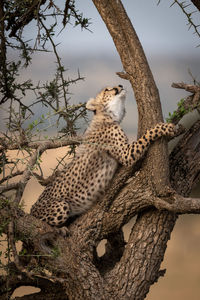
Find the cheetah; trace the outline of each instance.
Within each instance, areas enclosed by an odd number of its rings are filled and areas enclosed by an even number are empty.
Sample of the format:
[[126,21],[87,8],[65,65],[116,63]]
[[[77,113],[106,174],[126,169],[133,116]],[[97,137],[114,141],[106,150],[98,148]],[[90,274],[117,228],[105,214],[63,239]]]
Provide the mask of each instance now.
[[152,129],[148,130],[141,138],[129,144],[127,137],[119,125],[125,114],[125,101],[126,93],[122,85],[112,87],[107,87],[100,92],[95,98],[90,98],[85,107],[95,113],[89,126],[84,135],[82,144],[78,148],[75,157],[44,190],[36,202],[32,207],[31,214],[53,226],[61,227],[65,225],[68,218],[84,213],[101,198],[108,187],[114,175],[119,164],[126,166],[131,166],[143,157],[152,142],[163,136],[176,136],[178,132],[177,128],[174,124],[164,123],[159,123]]

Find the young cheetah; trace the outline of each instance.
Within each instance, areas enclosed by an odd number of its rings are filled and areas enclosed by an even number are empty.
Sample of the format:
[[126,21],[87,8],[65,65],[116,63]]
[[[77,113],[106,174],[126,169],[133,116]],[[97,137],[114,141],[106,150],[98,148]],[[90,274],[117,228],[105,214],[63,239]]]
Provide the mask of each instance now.
[[162,136],[175,136],[177,133],[177,128],[172,124],[167,124],[161,123],[157,125],[152,129],[147,131],[140,139],[133,143],[129,143],[127,137],[119,125],[125,114],[125,98],[126,94],[122,85],[114,87],[108,87],[104,89],[97,95],[95,99],[91,99],[87,102],[86,107],[94,112],[94,116],[89,127],[85,133],[83,143],[79,146],[75,157],[70,164],[66,166],[56,178],[45,189],[31,209],[31,214],[52,225],[59,227],[63,225],[69,217],[81,214],[89,209],[104,193],[112,179],[119,163],[125,166],[131,166],[142,157],[147,150],[151,142]]

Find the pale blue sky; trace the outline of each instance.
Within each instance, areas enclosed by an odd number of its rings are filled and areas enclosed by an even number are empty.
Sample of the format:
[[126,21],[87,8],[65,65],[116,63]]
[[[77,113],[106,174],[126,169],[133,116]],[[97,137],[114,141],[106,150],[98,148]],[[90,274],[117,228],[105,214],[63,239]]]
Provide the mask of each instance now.
[[[125,0],[122,1],[131,20],[135,28],[146,51],[151,53],[168,52],[179,54],[182,52],[190,51],[195,54],[199,54],[199,49],[195,49],[195,47],[199,42],[197,38],[193,34],[193,30],[188,31],[187,22],[186,18],[183,14],[177,4],[170,8],[170,4],[174,1],[162,0],[159,6],[157,4],[157,0]],[[80,28],[73,29],[68,27],[67,32],[70,36],[70,39],[66,39],[63,45],[68,47],[68,50],[76,51],[80,51],[80,50],[92,53],[95,51],[110,51],[113,47],[113,43],[105,26],[91,0],[76,0],[77,6],[83,12],[84,16],[91,18],[91,25],[90,29],[94,32],[92,34],[86,30],[80,34]],[[196,20],[197,16],[193,15]]]

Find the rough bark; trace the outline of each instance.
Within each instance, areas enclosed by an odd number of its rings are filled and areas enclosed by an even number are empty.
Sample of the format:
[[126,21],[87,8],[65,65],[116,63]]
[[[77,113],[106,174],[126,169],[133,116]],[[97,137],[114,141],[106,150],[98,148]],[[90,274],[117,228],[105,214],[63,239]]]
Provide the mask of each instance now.
[[200,2],[197,0],[191,0],[191,1],[196,7],[200,12]]
[[170,155],[170,162],[171,166],[170,171],[171,183],[176,189],[179,193],[185,196],[189,195],[191,188],[191,186],[195,186],[199,181],[200,177],[200,168],[198,164],[200,157],[200,121],[196,121],[184,136],[184,139],[181,140]]

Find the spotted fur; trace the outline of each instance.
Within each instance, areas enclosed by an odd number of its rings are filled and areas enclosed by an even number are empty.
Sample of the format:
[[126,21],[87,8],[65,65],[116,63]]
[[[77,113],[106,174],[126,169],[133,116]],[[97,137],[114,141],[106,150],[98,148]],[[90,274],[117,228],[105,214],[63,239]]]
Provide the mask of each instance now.
[[126,166],[130,166],[143,157],[152,142],[163,136],[172,136],[176,135],[177,129],[173,124],[167,124],[163,123],[157,124],[154,128],[149,130],[139,139],[133,143],[129,143],[127,137],[119,125],[125,114],[125,91],[121,85],[114,87],[108,87],[102,90],[96,97],[89,100],[86,107],[94,112],[94,116],[92,121],[84,136],[84,141],[78,148],[76,155],[72,162],[65,167],[55,179],[45,189],[31,209],[31,214],[54,226],[62,226],[70,216],[79,215],[86,211],[103,196],[115,173],[118,163]]

